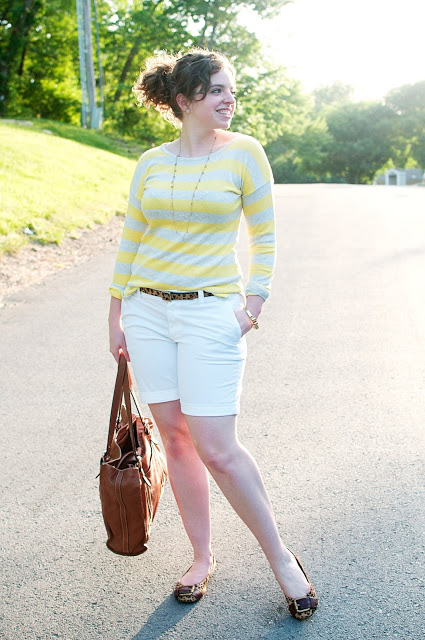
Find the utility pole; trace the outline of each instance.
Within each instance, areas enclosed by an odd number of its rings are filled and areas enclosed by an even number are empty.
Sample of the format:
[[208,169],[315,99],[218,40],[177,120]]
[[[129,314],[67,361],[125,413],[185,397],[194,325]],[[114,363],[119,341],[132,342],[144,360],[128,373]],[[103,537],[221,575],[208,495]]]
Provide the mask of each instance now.
[[101,76],[102,72],[100,58],[100,53],[97,18],[97,7],[95,3],[96,37],[97,35],[97,51],[100,94],[100,106],[97,106],[96,97],[96,88],[93,57],[92,34],[91,0],[76,0],[80,65],[80,77],[82,96],[81,123],[83,127],[88,127],[94,129],[100,129],[102,125],[103,115],[103,96]]
[[97,58],[99,78],[98,79],[99,88],[100,108],[100,113],[101,123],[103,119],[104,105],[103,82],[101,61],[100,52],[99,24],[98,17],[97,4],[97,0],[94,0],[94,13],[95,17],[96,37],[96,44]]
[[89,108],[88,104],[87,83],[85,48],[85,35],[83,0],[76,0],[78,32],[79,53],[80,71],[80,80],[82,96],[81,117],[81,124],[85,129],[88,125],[88,116]]

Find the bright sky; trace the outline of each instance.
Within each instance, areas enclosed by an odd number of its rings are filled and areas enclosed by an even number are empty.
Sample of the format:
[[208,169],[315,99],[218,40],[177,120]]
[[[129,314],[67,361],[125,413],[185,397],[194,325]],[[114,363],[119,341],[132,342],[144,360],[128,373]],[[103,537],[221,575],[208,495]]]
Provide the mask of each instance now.
[[329,85],[338,80],[355,87],[355,99],[370,99],[381,98],[392,88],[425,80],[425,1],[420,0],[296,0],[291,4],[284,6],[279,17],[266,21],[259,21],[258,17],[248,11],[244,13],[243,21],[246,26],[256,33],[266,45],[271,56],[289,70],[290,75],[300,80],[307,92],[319,86]]

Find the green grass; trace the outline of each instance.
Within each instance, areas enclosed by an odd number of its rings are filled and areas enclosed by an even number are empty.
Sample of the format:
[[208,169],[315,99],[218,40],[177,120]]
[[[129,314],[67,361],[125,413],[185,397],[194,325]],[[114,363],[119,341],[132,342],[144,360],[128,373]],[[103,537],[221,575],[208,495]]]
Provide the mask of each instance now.
[[[119,138],[110,134],[106,134],[102,131],[87,129],[81,127],[52,120],[36,119],[26,120],[26,122],[31,121],[32,123],[31,127],[24,127],[33,131],[50,130],[55,136],[75,141],[85,145],[109,151],[115,154],[137,159],[146,147],[138,144],[136,140]],[[22,128],[22,125],[15,125]]]
[[[65,236],[78,237],[78,229],[89,228],[108,221],[116,214],[124,214],[130,182],[135,165],[135,160],[143,150],[134,143],[112,138],[99,132],[50,121],[34,121],[33,127],[5,123],[0,120],[0,254],[15,252],[29,241],[43,243],[59,243]],[[48,129],[55,135],[44,133],[42,129]]]

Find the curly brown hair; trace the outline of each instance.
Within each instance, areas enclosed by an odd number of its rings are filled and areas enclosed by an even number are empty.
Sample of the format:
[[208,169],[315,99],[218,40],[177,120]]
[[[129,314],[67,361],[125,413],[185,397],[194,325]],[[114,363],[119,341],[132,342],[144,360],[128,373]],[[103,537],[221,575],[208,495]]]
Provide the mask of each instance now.
[[183,114],[176,100],[177,95],[182,94],[190,101],[194,99],[196,94],[200,92],[202,97],[198,100],[204,99],[209,89],[211,75],[225,68],[235,74],[235,70],[231,62],[225,55],[215,51],[194,47],[185,53],[175,56],[165,53],[149,58],[146,62],[145,68],[140,74],[133,86],[133,91],[136,95],[138,104],[148,106],[153,105],[165,119],[178,126],[181,124]]

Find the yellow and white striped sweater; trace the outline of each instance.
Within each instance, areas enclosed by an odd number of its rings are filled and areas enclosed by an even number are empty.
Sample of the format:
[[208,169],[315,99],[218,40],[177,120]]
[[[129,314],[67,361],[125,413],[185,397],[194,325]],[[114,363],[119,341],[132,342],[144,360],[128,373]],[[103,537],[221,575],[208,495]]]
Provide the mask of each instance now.
[[131,185],[128,208],[110,292],[115,297],[130,296],[139,286],[171,291],[190,291],[203,289],[221,297],[236,292],[241,293],[242,274],[235,252],[242,209],[246,220],[250,247],[250,267],[246,295],[259,295],[265,299],[269,296],[274,263],[275,236],[274,232],[273,179],[270,166],[262,147],[253,137],[237,134],[228,144],[211,154],[204,173],[194,195],[192,209],[191,198],[208,157],[178,158],[174,186],[173,206],[171,199],[171,186],[177,158],[162,145],[143,153],[138,162]]

